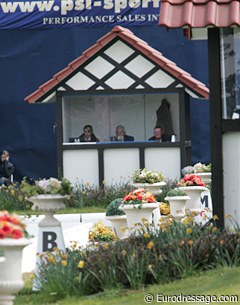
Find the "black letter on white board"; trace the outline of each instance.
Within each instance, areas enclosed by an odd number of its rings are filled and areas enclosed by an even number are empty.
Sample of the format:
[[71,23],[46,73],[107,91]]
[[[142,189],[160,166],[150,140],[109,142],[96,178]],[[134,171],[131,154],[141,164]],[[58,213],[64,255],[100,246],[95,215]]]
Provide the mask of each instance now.
[[206,207],[207,209],[208,205],[208,195],[204,195],[204,197],[201,197],[201,204],[205,206],[203,207]]
[[57,243],[55,242],[57,238],[57,236],[55,232],[43,232],[43,252],[50,251],[50,252],[54,250],[52,249],[55,247],[57,247]]

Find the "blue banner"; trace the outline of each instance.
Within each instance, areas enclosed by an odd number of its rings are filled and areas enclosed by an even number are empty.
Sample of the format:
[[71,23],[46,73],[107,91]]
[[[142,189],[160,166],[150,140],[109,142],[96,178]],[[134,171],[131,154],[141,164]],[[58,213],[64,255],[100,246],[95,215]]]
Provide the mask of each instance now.
[[45,0],[37,1],[6,1],[0,2],[0,29],[27,29],[48,28],[57,27],[82,26],[88,26],[92,27],[121,25],[128,26],[157,24],[159,15],[160,4],[160,0]]

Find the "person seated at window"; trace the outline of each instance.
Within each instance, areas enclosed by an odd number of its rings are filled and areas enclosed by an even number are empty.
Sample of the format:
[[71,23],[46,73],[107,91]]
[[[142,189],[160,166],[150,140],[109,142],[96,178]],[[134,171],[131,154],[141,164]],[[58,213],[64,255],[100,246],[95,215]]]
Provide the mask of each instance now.
[[12,163],[9,162],[9,158],[10,158],[9,154],[7,150],[3,150],[2,155],[1,153],[0,166],[0,186],[5,185],[7,186],[11,184],[11,175],[12,175],[14,171],[14,167]]
[[162,131],[162,127],[157,125],[157,126],[154,127],[154,132],[153,130],[154,135],[148,139],[149,141],[162,142],[170,142],[171,140],[171,136],[169,136],[163,133]]
[[132,136],[126,135],[125,127],[122,125],[118,125],[116,128],[116,136],[111,137],[111,141],[134,141],[134,137]]
[[99,140],[95,135],[93,132],[93,129],[91,125],[85,125],[83,129],[83,134],[82,134],[79,136],[80,142],[99,142]]

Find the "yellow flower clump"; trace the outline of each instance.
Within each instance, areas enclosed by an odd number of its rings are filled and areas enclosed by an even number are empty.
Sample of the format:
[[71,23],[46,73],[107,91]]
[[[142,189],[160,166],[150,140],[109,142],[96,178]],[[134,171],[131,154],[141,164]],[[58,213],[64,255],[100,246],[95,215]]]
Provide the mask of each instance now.
[[112,241],[117,239],[116,235],[114,233],[111,229],[110,227],[106,226],[101,222],[99,222],[95,224],[89,232],[89,240],[92,241]]

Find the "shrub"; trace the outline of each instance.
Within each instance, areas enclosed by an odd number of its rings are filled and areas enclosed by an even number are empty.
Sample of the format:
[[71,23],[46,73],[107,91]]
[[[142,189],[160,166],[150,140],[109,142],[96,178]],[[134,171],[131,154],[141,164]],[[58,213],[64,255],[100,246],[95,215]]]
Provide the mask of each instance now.
[[167,193],[167,197],[184,196],[187,196],[187,194],[183,191],[177,188],[176,188],[171,190]]
[[167,195],[167,194],[169,191],[177,186],[178,181],[176,180],[167,179],[166,181],[165,179],[166,184],[167,185],[165,185],[161,188],[162,192],[159,194],[155,195],[155,199],[156,197],[157,202],[165,202],[165,198]]
[[125,212],[122,210],[118,209],[122,202],[122,198],[119,198],[115,199],[107,206],[106,211],[106,216],[118,216],[125,215]]

